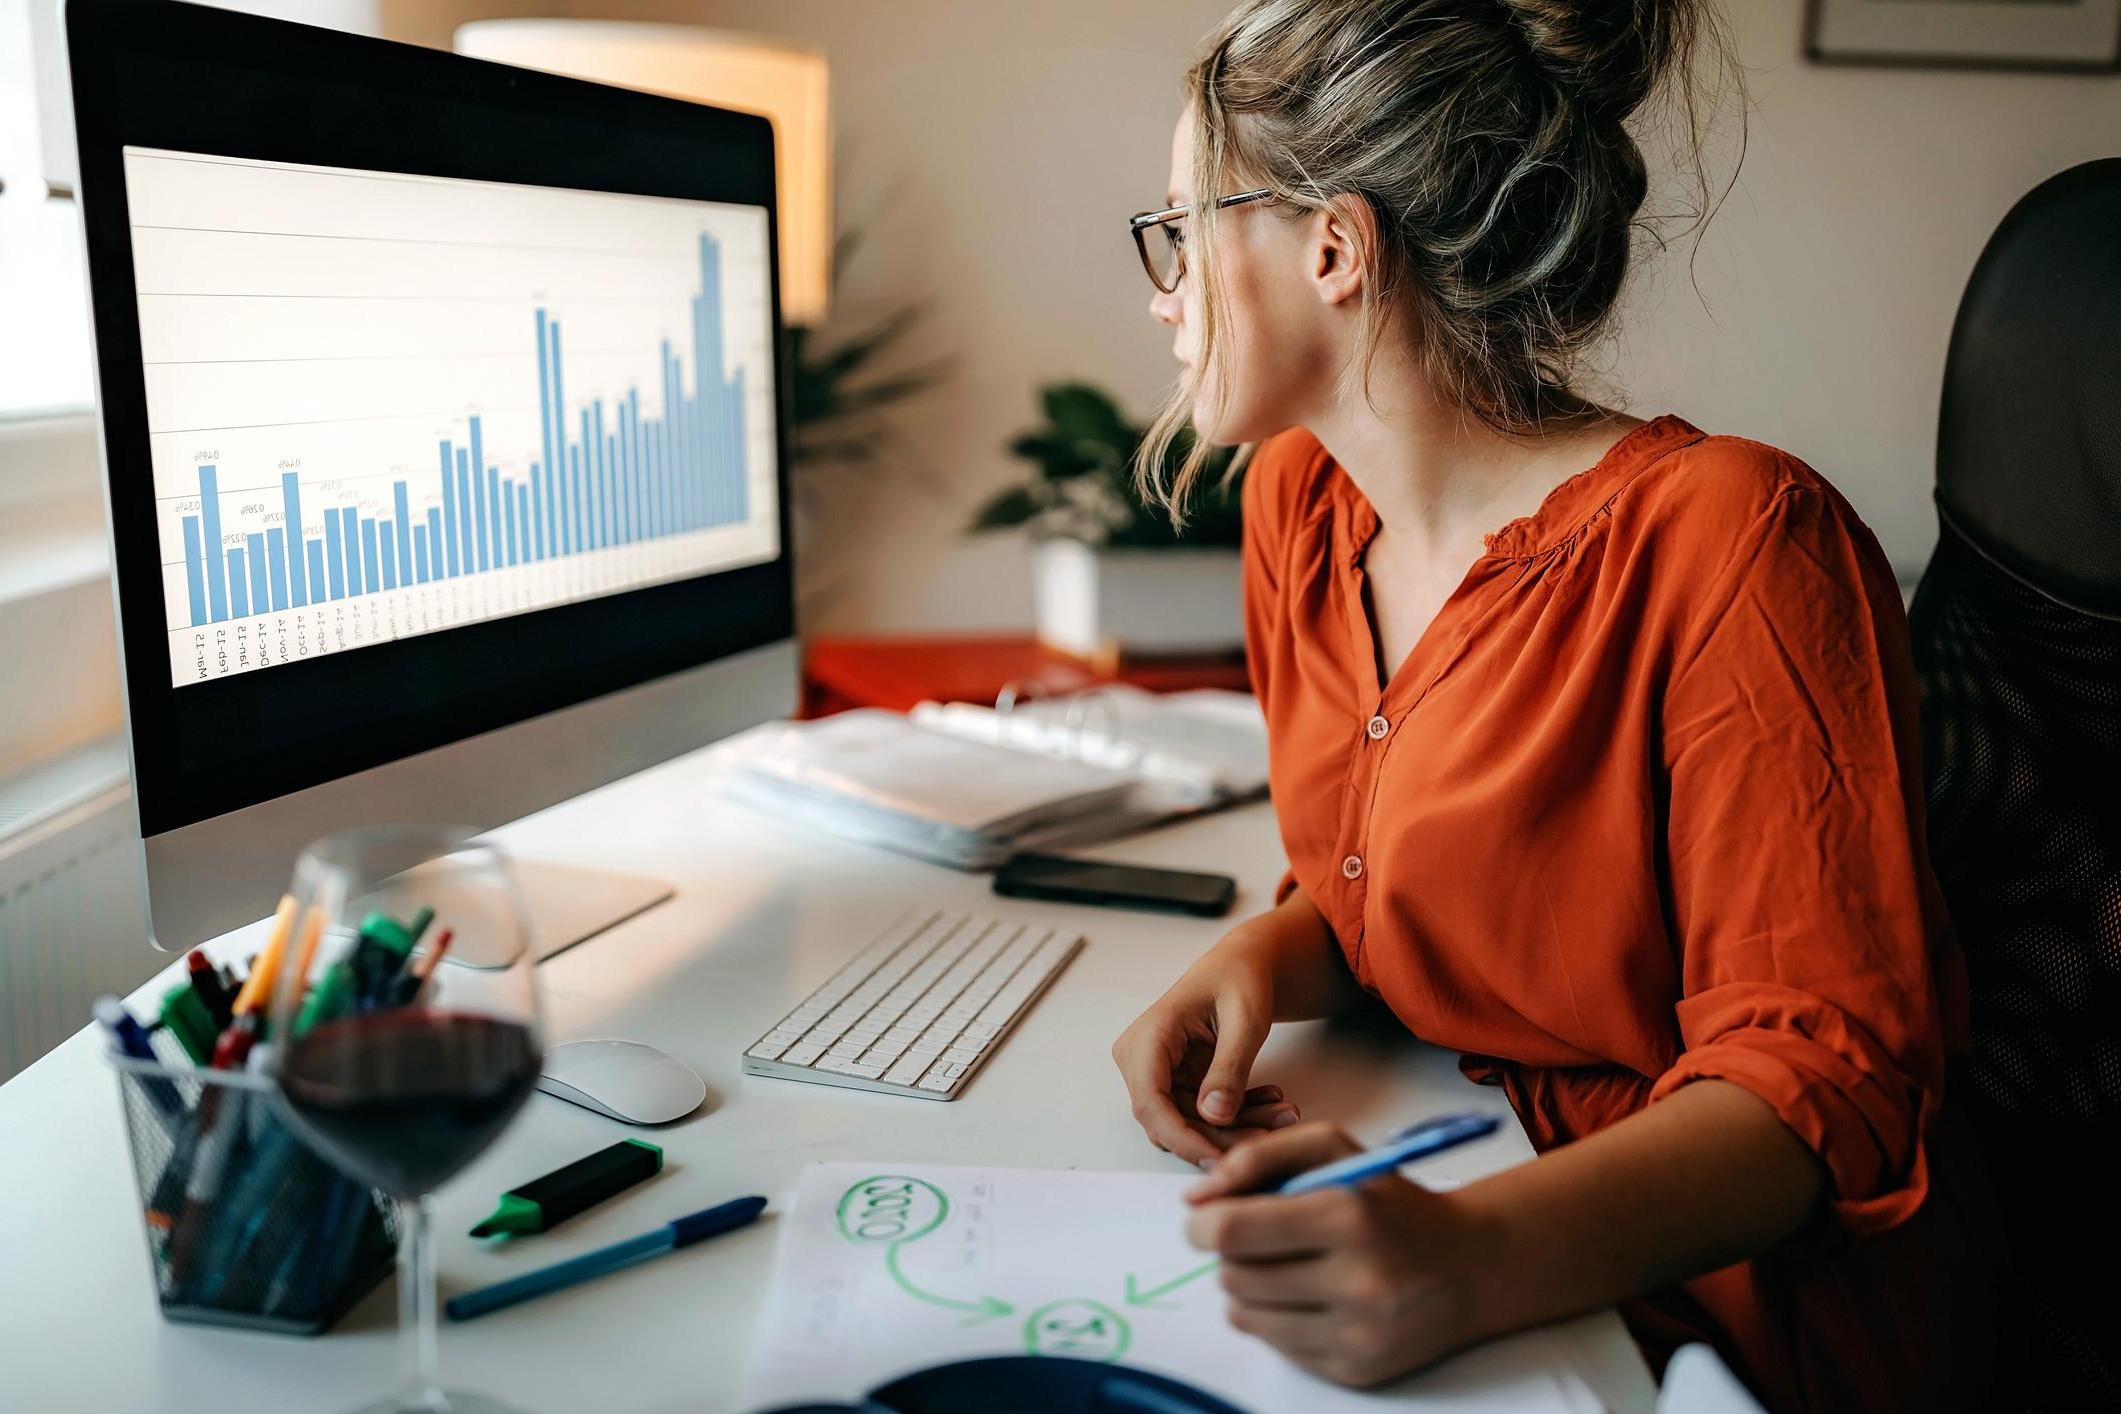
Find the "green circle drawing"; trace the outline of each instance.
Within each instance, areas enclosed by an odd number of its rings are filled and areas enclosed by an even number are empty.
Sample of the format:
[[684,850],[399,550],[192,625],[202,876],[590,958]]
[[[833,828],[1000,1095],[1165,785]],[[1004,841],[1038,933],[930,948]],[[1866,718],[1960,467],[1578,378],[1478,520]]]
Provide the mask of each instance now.
[[[835,1210],[838,1228],[849,1241],[865,1244],[885,1244],[912,1241],[938,1228],[949,1214],[949,1201],[939,1188],[923,1180],[899,1175],[879,1175],[864,1180],[848,1189]],[[932,1201],[933,1215],[920,1211]]]
[[1125,1319],[1103,1303],[1087,1298],[1067,1298],[1046,1303],[1032,1312],[1023,1325],[1025,1350],[1032,1355],[1068,1356],[1110,1363],[1118,1361],[1131,1343],[1131,1330]]

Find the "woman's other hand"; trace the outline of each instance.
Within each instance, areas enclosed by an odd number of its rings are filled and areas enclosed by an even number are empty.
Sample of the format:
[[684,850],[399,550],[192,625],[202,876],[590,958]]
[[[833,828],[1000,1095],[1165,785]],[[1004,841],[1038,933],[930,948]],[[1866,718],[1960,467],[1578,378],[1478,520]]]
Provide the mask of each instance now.
[[1336,1126],[1315,1121],[1256,1139],[1230,1150],[1207,1177],[1189,1190],[1188,1240],[1220,1256],[1231,1325],[1266,1341],[1295,1363],[1337,1383],[1370,1387],[1414,1370],[1488,1334],[1480,1317],[1481,1287],[1502,1243],[1453,1199],[1391,1175],[1287,1198],[1269,1191],[1285,1179],[1356,1152],[1358,1146]]
[[1128,1088],[1133,1112],[1152,1142],[1193,1164],[1204,1165],[1238,1142],[1296,1122],[1299,1112],[1276,1085],[1250,1085],[1250,1071],[1276,1013],[1271,913],[1238,925],[1116,1040],[1111,1051]]

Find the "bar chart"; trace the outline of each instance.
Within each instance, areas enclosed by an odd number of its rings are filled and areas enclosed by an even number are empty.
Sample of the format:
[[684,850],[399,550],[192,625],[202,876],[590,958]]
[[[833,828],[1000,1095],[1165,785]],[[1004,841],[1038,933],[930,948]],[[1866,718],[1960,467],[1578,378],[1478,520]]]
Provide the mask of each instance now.
[[181,685],[765,560],[778,553],[765,219],[762,209],[141,152],[127,153],[173,680]]

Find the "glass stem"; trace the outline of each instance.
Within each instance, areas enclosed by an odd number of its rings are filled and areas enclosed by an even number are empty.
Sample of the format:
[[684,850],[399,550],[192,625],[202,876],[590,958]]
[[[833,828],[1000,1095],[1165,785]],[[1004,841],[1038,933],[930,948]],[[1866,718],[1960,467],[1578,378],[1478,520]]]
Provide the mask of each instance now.
[[438,1318],[430,1205],[425,1195],[401,1204],[402,1231],[399,1258],[399,1314],[404,1381],[400,1404],[402,1410],[419,1414],[445,1414],[450,1406],[439,1384]]

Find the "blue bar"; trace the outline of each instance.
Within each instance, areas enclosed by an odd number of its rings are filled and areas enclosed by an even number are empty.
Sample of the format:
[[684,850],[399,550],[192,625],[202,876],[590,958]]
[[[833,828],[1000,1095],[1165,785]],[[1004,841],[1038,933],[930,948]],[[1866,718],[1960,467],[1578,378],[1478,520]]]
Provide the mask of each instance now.
[[615,410],[615,467],[617,540],[621,543],[631,543],[636,539],[637,501],[635,490],[636,465],[632,452],[632,401],[619,401]]
[[268,555],[265,535],[257,533],[246,535],[247,552],[245,559],[248,567],[250,583],[249,603],[252,614],[264,614],[271,603],[267,563]]
[[501,470],[496,465],[486,468],[486,511],[481,511],[481,515],[486,515],[486,532],[491,535],[494,549],[494,566],[496,570],[508,562],[502,558],[508,550],[503,537],[507,532],[507,526],[501,516]]
[[453,577],[460,573],[455,488],[452,473],[451,441],[443,438],[439,443],[439,470],[442,500],[440,514],[444,530],[435,542],[445,547],[439,555],[436,570]]
[[325,575],[323,545],[320,539],[310,538],[304,541],[304,556],[306,571],[306,582],[311,588],[310,600],[314,603],[323,603],[325,596]]
[[513,566],[519,562],[518,528],[515,515],[515,482],[511,479],[497,480],[496,510],[502,513],[503,528],[502,537],[505,548],[507,564]]
[[519,543],[524,546],[527,557],[531,536],[532,518],[529,489],[519,484],[516,487],[516,501],[515,512],[518,524],[521,528],[519,532]]
[[375,522],[372,517],[363,516],[359,521],[365,582],[370,592],[375,592],[384,587],[379,565],[378,540]]
[[705,334],[705,302],[708,289],[703,285],[702,294],[692,299],[694,384],[694,392],[687,405],[687,448],[688,468],[686,502],[686,519],[688,528],[697,528],[700,523],[699,485],[706,472],[706,422],[708,367],[704,354]]
[[[554,437],[551,465],[561,479],[565,480],[566,440],[566,422],[560,328],[557,322],[551,322],[549,328],[551,341],[550,362],[552,379],[551,422]],[[557,518],[564,520],[567,514],[566,498],[557,496],[552,499],[562,502],[555,510]],[[569,551],[576,548],[571,529],[562,539]]]
[[197,628],[209,622],[204,572],[200,539],[199,520],[197,516],[186,516],[182,519],[190,618],[190,625]]
[[427,513],[427,522],[426,526],[430,557],[429,567],[432,578],[438,581],[445,577],[445,537],[440,510],[431,506]]
[[288,560],[284,527],[271,525],[266,532],[267,555],[272,608],[277,612],[289,609],[287,568]]
[[580,462],[580,490],[578,508],[580,532],[579,544],[582,549],[594,549],[597,543],[597,529],[595,521],[595,480],[596,458],[591,428],[591,410],[586,406],[580,413],[581,439],[578,449]]
[[474,517],[472,510],[472,477],[469,469],[468,452],[459,447],[455,453],[457,472],[457,505],[460,524],[461,556],[464,574],[473,572],[477,563],[475,546]]
[[497,550],[497,545],[490,544],[490,530],[485,465],[483,457],[481,419],[475,415],[469,419],[470,437],[470,466],[472,474],[477,569],[484,571],[492,567],[492,551]]
[[345,598],[346,589],[343,536],[340,508],[330,507],[324,512],[324,530],[330,598],[335,601]]
[[390,590],[397,587],[398,577],[395,555],[396,540],[390,521],[386,520],[375,526],[379,543],[381,583],[383,590]]
[[217,466],[209,464],[199,466],[198,473],[201,496],[200,525],[208,612],[214,622],[228,618],[228,603],[224,574],[219,552],[222,543]]
[[672,396],[666,416],[670,426],[669,440],[671,447],[671,526],[674,531],[689,529],[684,511],[685,503],[684,490],[689,463],[687,436],[687,407],[683,392],[683,362],[681,358],[672,361]]
[[648,506],[649,501],[645,451],[646,441],[644,435],[637,387],[628,387],[629,428],[629,465],[631,472],[632,511],[631,516],[632,538],[636,541],[647,538],[649,533]]
[[660,430],[656,421],[650,420],[642,444],[643,462],[646,536],[653,538],[660,534]]
[[305,607],[308,601],[303,546],[305,534],[300,508],[299,481],[296,472],[282,472],[283,509],[286,531],[286,543],[289,557],[287,571],[290,589],[290,599],[293,607]]
[[548,318],[545,309],[539,308],[534,312],[538,345],[541,458],[532,464],[531,475],[534,506],[537,512],[532,540],[537,558],[544,559],[547,534],[543,516],[543,494],[539,466],[554,467],[554,432],[556,424],[551,389]]
[[625,456],[626,440],[627,405],[622,399],[614,404],[609,454],[611,467],[612,539],[613,544],[626,544],[630,538],[628,529],[629,511],[627,489],[629,474]]
[[655,453],[653,462],[656,472],[656,490],[652,520],[653,534],[667,535],[671,528],[669,490],[670,434],[674,404],[673,371],[668,338],[661,340],[660,353],[662,414],[655,422]]
[[600,398],[594,403],[593,440],[589,455],[595,460],[595,513],[596,533],[593,544],[600,549],[613,543],[612,492],[612,468],[610,462],[610,440],[605,428],[604,401]]
[[425,526],[414,527],[411,537],[415,582],[425,584],[430,580],[428,543]]
[[348,591],[349,597],[358,596],[374,587],[375,581],[371,575],[364,580],[358,524],[356,511],[349,507],[340,511],[340,527],[343,538]]
[[581,447],[571,445],[568,449],[569,467],[568,478],[569,482],[568,505],[572,509],[567,527],[568,548],[571,553],[580,548],[580,521],[582,501]]
[[740,366],[734,374],[732,398],[732,418],[733,434],[731,484],[733,499],[731,519],[739,522],[748,519],[748,453],[745,434],[745,370]]
[[407,486],[403,479],[395,482],[393,487],[397,549],[396,562],[400,571],[400,578],[410,583],[410,572],[413,562],[411,547],[411,528]]
[[538,560],[545,558],[543,501],[544,493],[542,466],[541,461],[533,460],[530,466],[530,473],[528,529],[529,559]]
[[226,581],[232,618],[248,616],[249,608],[245,580],[245,557],[240,549],[231,547],[226,550]]

